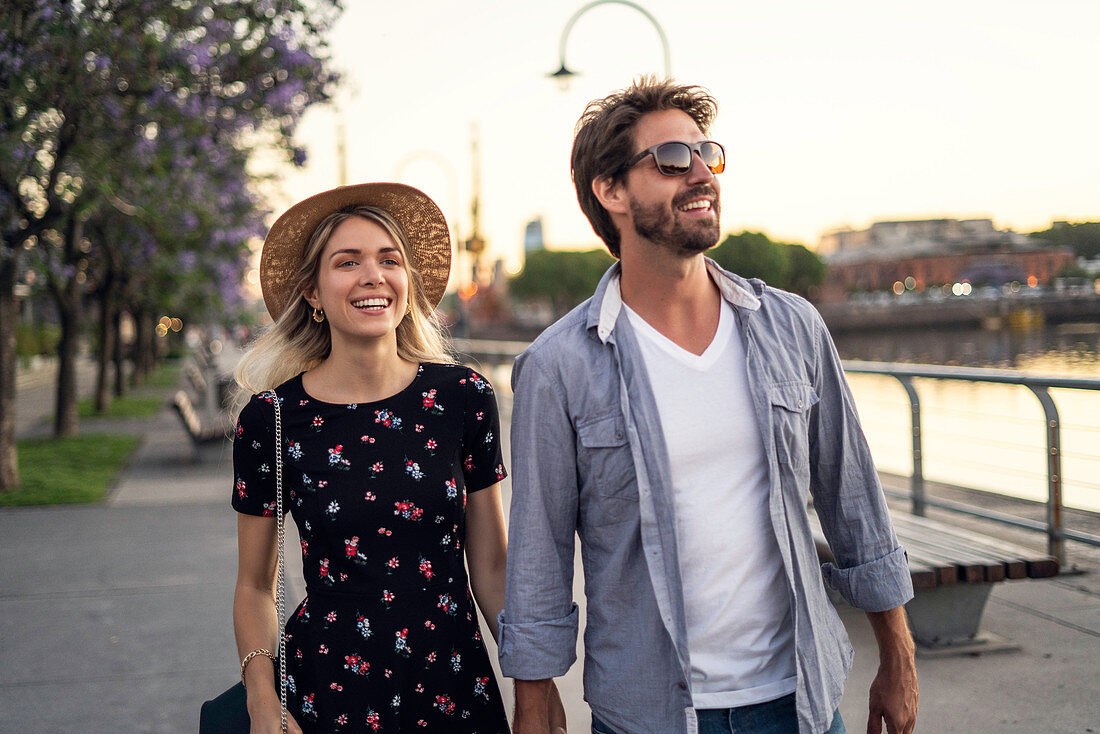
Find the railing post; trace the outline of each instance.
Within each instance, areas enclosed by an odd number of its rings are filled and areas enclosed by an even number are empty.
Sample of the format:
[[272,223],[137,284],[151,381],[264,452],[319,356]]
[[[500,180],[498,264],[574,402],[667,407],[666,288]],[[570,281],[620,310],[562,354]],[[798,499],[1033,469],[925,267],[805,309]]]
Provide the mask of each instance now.
[[1046,386],[1027,385],[1036,396],[1044,409],[1047,443],[1048,496],[1046,514],[1048,541],[1048,552],[1057,559],[1062,568],[1065,564],[1065,543],[1062,522],[1062,487],[1059,414],[1056,406]]
[[911,478],[911,492],[912,514],[919,516],[925,516],[926,512],[925,491],[923,472],[923,468],[920,403],[918,394],[909,376],[894,375],[904,388],[908,396],[911,410],[912,456],[913,466]]

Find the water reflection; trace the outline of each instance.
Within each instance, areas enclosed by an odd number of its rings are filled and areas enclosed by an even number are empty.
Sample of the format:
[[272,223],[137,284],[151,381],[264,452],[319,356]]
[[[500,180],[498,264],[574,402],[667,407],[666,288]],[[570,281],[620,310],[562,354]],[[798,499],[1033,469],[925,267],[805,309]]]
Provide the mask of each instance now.
[[1087,376],[1100,377],[1100,324],[1067,324],[1022,334],[1008,330],[990,331],[978,330],[926,329],[910,332],[852,334],[839,334],[835,339],[841,358],[860,360],[1017,369],[1031,373],[1064,376]]
[[[1035,396],[1025,387],[931,380],[914,380],[921,399],[925,477],[931,480],[1040,501],[1047,499],[1046,440],[1043,412]],[[1100,324],[1077,324],[1024,334],[973,330],[926,330],[910,333],[842,335],[836,339],[838,350],[845,359],[1005,368],[1049,376],[1100,377]],[[1095,448],[1100,444],[1100,391],[1051,390],[1061,418],[1063,501],[1068,506],[1100,511],[1100,456]],[[909,404],[899,383],[891,377],[852,375],[850,380],[877,466],[886,471],[908,476],[912,467]]]

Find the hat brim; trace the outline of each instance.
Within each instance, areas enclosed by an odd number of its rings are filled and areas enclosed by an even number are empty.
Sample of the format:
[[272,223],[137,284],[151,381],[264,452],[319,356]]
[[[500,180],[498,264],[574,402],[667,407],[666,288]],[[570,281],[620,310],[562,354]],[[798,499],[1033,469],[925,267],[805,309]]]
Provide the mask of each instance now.
[[265,238],[260,261],[260,280],[263,299],[271,317],[277,320],[292,298],[297,276],[306,245],[319,224],[329,215],[344,208],[360,205],[374,206],[388,212],[402,229],[410,244],[412,264],[420,275],[425,298],[432,307],[437,306],[445,292],[450,273],[451,257],[450,233],[443,213],[431,198],[416,188],[398,183],[366,183],[340,187],[311,196],[292,206],[275,221]]

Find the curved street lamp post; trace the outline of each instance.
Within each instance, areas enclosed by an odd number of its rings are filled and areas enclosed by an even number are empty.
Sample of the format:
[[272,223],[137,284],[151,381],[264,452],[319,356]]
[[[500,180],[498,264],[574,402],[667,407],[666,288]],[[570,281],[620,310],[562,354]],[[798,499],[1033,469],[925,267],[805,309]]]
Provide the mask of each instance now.
[[565,59],[567,39],[572,28],[578,19],[586,12],[597,6],[608,4],[615,4],[627,6],[637,11],[650,21],[656,30],[662,45],[665,77],[671,78],[670,51],[668,41],[663,29],[653,15],[641,6],[629,0],[595,0],[582,7],[573,14],[567,22],[563,30],[559,45],[560,68],[556,71],[546,75],[557,80],[562,90],[567,90],[570,80],[579,73],[568,69]]

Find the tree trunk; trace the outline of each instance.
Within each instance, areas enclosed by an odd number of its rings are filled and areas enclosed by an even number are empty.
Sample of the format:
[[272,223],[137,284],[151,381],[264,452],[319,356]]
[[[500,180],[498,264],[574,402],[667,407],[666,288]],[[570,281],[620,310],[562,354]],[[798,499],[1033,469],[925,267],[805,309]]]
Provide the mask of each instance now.
[[5,250],[0,250],[0,491],[12,491],[20,486],[16,447],[15,398],[16,349],[15,332],[18,314],[14,291],[16,272],[16,261],[13,254],[9,259],[6,245],[0,245]]
[[125,371],[125,353],[122,338],[122,330],[123,308],[115,307],[113,317],[113,331],[115,336],[113,346],[114,382],[114,395],[119,398],[126,393]]
[[114,299],[111,293],[112,278],[108,277],[104,280],[100,301],[97,365],[97,379],[95,395],[95,410],[97,414],[104,414],[110,407],[111,402],[110,375],[111,358],[115,351],[114,343],[117,339],[117,335],[114,330],[115,321],[114,314]]
[[78,305],[79,298],[75,280],[71,280],[66,286],[60,298],[56,299],[61,324],[61,333],[58,348],[58,371],[54,421],[54,435],[59,436],[73,436],[78,433],[79,421],[77,410],[77,387],[76,364],[79,329]]
[[151,369],[154,356],[154,330],[152,320],[152,316],[142,309],[133,314],[135,325],[135,340],[133,356],[133,370],[131,384],[136,386],[142,382]]
[[[80,272],[74,272],[54,281],[51,288],[58,311],[61,330],[58,352],[58,373],[54,420],[54,436],[75,436],[78,432],[76,361],[79,331],[79,314],[81,301]],[[65,254],[64,262],[75,264],[78,258],[79,244],[83,235],[83,221],[74,214],[68,221],[63,234]]]

